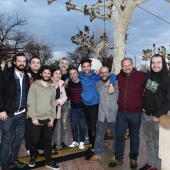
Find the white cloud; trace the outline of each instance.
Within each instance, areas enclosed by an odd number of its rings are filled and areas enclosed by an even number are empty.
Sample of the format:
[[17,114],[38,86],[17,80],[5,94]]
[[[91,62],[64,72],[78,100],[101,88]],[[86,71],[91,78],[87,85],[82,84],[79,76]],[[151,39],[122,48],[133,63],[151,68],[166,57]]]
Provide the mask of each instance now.
[[[90,23],[89,16],[84,16],[84,14],[77,11],[72,10],[68,12],[65,4],[66,0],[60,0],[54,1],[51,5],[47,5],[47,0],[28,0],[25,3],[24,0],[0,0],[1,12],[5,12],[10,15],[16,11],[29,17],[27,28],[31,34],[33,34],[44,39],[48,42],[55,44],[54,53],[57,58],[65,56],[67,51],[72,51],[77,47],[71,42],[70,37],[78,33],[77,27],[82,30],[86,24],[89,27],[92,34],[96,27],[103,28],[104,30],[104,22],[98,19],[97,19]],[[128,32],[129,34],[127,42],[126,51],[126,56],[134,57],[135,55],[139,57],[142,56],[142,49],[152,48],[152,44],[163,45],[167,47],[170,43],[169,34],[170,36],[170,24],[167,23],[144,11],[140,8],[136,8],[134,12],[131,20],[129,26]],[[141,5],[141,7],[158,16],[170,22],[169,15],[170,3],[166,2],[163,0],[149,0],[149,1]],[[83,1],[79,0],[72,0],[72,3],[82,7],[86,4],[95,4],[98,0],[87,0]],[[113,32],[113,29],[111,21],[106,21],[106,29]],[[113,39],[113,33],[109,34],[110,39]]]

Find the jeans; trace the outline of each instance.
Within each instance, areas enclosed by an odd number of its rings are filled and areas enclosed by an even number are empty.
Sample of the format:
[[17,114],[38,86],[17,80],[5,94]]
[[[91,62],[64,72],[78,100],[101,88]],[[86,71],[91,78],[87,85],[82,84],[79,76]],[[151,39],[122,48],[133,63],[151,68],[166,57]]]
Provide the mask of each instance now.
[[[6,167],[8,163],[16,160],[17,158],[18,152],[19,150],[24,137],[25,129],[26,115],[25,111],[24,113],[19,114],[12,117],[8,117],[6,121],[2,121],[2,129],[1,146],[1,165],[2,167]],[[9,156],[10,147],[11,149],[11,153]]]
[[83,110],[84,110],[84,114],[86,121],[88,130],[89,140],[89,144],[93,146],[91,147],[94,148],[94,144],[96,135],[96,126],[98,118],[98,107],[99,105],[97,104],[95,105],[84,105]]
[[145,143],[146,141],[147,155],[147,161],[149,165],[156,167],[160,170],[161,168],[161,160],[162,159],[158,158],[159,144],[159,122],[155,122],[152,120],[152,116],[149,116],[145,114],[147,113],[143,113],[142,118],[142,128],[144,133]]
[[103,150],[102,149],[104,142],[104,137],[109,123],[109,125],[110,129],[112,133],[113,138],[113,142],[112,149],[113,155],[115,155],[115,130],[116,123],[114,122],[108,122],[106,116],[104,122],[102,122],[98,120],[97,125],[96,139],[95,140],[94,149],[95,155],[101,155]]
[[61,125],[60,138],[60,145],[61,143],[66,141],[66,137],[67,125],[67,119],[69,111],[69,101],[67,101],[63,104],[65,105],[62,105],[61,112],[61,116],[60,121]]
[[[73,141],[79,142],[77,141],[83,142],[85,141],[86,127],[86,123],[83,111],[83,109],[77,109],[71,108],[70,113],[70,121],[72,132],[73,137]],[[79,126],[80,133],[78,136],[78,127]]]
[[129,128],[130,142],[130,149],[129,158],[134,160],[138,160],[137,159],[139,152],[139,145],[140,143],[139,134],[141,122],[141,113],[129,113],[123,112],[119,110],[118,109],[116,120],[116,145],[115,156],[118,161],[123,161],[124,150],[125,148],[125,133],[126,135],[127,128]]
[[32,134],[31,132],[30,149],[30,156],[33,157],[37,158],[38,154],[38,146],[39,140],[41,136],[41,132],[43,129],[43,138],[44,148],[44,152],[46,160],[46,163],[48,163],[52,161],[52,157],[51,159],[52,153],[52,127],[50,127],[48,126],[48,122],[51,120],[47,119],[45,120],[38,120],[40,124],[43,124],[41,125],[37,125],[31,124],[31,130]]

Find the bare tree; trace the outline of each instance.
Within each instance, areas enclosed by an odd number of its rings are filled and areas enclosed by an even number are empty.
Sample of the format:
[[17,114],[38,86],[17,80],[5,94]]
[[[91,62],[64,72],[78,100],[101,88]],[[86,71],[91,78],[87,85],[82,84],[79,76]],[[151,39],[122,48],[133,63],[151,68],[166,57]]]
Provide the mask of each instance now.
[[107,37],[106,32],[102,33],[104,34],[99,36],[99,40],[95,43],[94,42],[94,32],[92,36],[89,35],[89,27],[87,26],[84,27],[84,32],[79,29],[79,33],[74,36],[71,37],[71,41],[76,44],[81,46],[83,48],[89,48],[94,54],[93,58],[99,58],[99,55],[103,49],[114,49],[114,47],[107,43]]
[[18,12],[13,15],[9,15],[4,13],[1,13],[0,16],[0,61],[1,63],[4,58],[6,60],[19,51],[23,50],[23,46],[24,46],[27,40],[28,36],[26,31],[21,30],[21,28],[27,24],[27,18],[23,16],[19,16]]
[[53,58],[53,53],[52,55],[53,49],[52,51],[53,45],[54,44],[48,44],[44,41],[43,40],[39,40],[32,36],[29,40],[25,46],[25,50],[27,53],[29,58],[33,57],[34,56],[40,57],[41,59],[42,64],[44,64],[49,61],[49,60]]
[[88,58],[92,55],[92,51],[88,48],[84,47],[79,46],[81,47],[76,48],[76,50],[72,52],[67,52],[68,56],[68,60],[69,59],[71,64],[78,68],[82,59],[87,58]]
[[[69,12],[72,8],[72,10],[76,10],[84,13],[84,15],[89,15],[90,17],[90,21],[92,21],[96,18],[100,19],[104,21],[106,20],[110,20],[112,21],[114,30],[113,29],[114,35],[114,60],[113,64],[114,72],[118,73],[121,67],[120,64],[125,55],[125,47],[127,36],[126,32],[131,18],[133,12],[135,8],[143,3],[147,2],[149,0],[107,0],[105,3],[101,0],[97,0],[96,4],[90,5],[86,5],[83,7],[79,7],[74,4],[71,3],[72,0],[68,0],[66,3],[66,7]],[[103,11],[102,8],[105,8],[104,13],[100,11]]]

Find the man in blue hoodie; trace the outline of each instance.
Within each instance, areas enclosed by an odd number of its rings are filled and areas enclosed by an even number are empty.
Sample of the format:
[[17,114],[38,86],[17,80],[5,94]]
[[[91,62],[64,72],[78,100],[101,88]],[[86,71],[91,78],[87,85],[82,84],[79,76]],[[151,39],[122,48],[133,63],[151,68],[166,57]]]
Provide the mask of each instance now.
[[[96,84],[97,81],[101,79],[100,78],[99,74],[96,74],[94,70],[91,70],[91,64],[92,60],[88,58],[86,58],[81,61],[81,67],[82,71],[80,72],[79,73],[79,77],[81,81],[83,90],[82,93],[82,97],[84,105],[84,113],[87,125],[89,138],[89,147],[86,153],[86,155],[85,159],[88,160],[94,155],[94,145],[96,134],[96,126],[98,118],[98,113],[99,99],[99,95],[97,91]],[[110,75],[111,83],[115,83],[116,79],[116,75],[112,73],[112,74]],[[110,85],[111,87],[109,88],[113,88],[112,84]]]

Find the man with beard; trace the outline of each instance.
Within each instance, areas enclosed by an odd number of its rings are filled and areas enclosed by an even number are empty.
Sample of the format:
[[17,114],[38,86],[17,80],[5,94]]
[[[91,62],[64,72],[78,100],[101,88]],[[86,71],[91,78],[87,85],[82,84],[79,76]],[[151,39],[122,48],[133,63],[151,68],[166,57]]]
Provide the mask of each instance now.
[[43,131],[44,152],[46,160],[45,165],[46,167],[58,170],[59,168],[52,160],[52,132],[53,122],[56,117],[56,108],[54,104],[56,92],[55,88],[51,86],[50,82],[49,82],[51,78],[51,74],[50,67],[48,66],[43,66],[40,68],[40,72],[41,80],[36,80],[31,86],[28,95],[27,108],[28,106],[28,116],[32,119],[31,130],[30,151],[30,157],[31,157],[30,161],[28,165],[33,168],[35,165],[36,160],[38,156],[38,143],[40,139],[41,131]]
[[[41,79],[40,78],[39,70],[41,66],[41,61],[39,57],[32,57],[30,60],[30,64],[28,70],[27,68],[27,73],[29,77],[30,86],[34,81]],[[31,132],[30,127],[32,123],[31,119],[28,117],[27,116],[26,122],[25,137],[25,145],[28,155],[30,155],[30,134]],[[40,139],[39,148],[39,149],[43,150],[43,143],[42,145],[41,141]]]
[[[66,141],[65,143],[66,138],[67,126],[67,119],[69,111],[69,104],[68,89],[66,86],[65,89],[67,96],[68,97],[66,102],[62,105],[61,112],[61,118],[60,120],[61,128],[60,132],[58,132],[60,141],[59,146],[60,144],[60,149],[64,149],[67,148]],[[59,66],[62,71],[62,76],[61,78],[64,82],[69,76],[69,72],[67,70],[69,66],[69,60],[65,58],[62,58],[60,61]],[[54,144],[53,149],[56,149]],[[58,120],[57,124],[59,122]]]
[[128,127],[129,128],[130,142],[130,151],[129,155],[130,163],[130,168],[134,170],[135,169],[137,169],[137,159],[139,151],[139,132],[141,123],[142,109],[143,111],[142,104],[142,99],[145,83],[145,74],[136,70],[133,66],[133,62],[130,58],[126,58],[121,61],[121,70],[119,74],[117,76],[119,91],[118,104],[118,110],[116,120],[116,140],[115,159],[114,159],[109,163],[109,167],[115,167],[123,163],[123,159],[125,144],[125,135]]
[[[18,152],[20,148],[22,141],[24,137],[25,129],[26,115],[26,111],[27,97],[29,86],[29,78],[25,71],[27,64],[27,59],[24,53],[18,53],[13,57],[12,62],[12,67],[11,67],[7,70],[1,72],[0,75],[0,118],[2,125],[1,151],[1,166],[2,170],[8,170],[8,163],[10,163],[18,169],[26,167],[25,166],[25,164],[18,161],[17,158]],[[10,154],[9,156],[9,152],[10,150]],[[11,145],[11,150],[10,148]]]
[[94,156],[90,158],[90,162],[93,162],[98,160],[101,159],[102,151],[104,140],[105,133],[108,126],[108,123],[111,130],[113,138],[114,138],[113,145],[112,144],[113,158],[115,154],[115,126],[117,110],[118,106],[117,107],[118,91],[118,85],[117,81],[115,82],[114,87],[114,93],[110,94],[108,94],[108,89],[110,86],[110,73],[108,67],[103,66],[103,67],[100,68],[99,72],[101,80],[98,81],[96,85],[97,87],[97,92],[98,90],[100,100],[99,105],[98,118],[95,142],[94,145]]
[[[81,67],[82,71],[79,72],[79,77],[81,81],[83,89],[82,94],[81,93],[82,97],[84,106],[83,107],[85,117],[87,125],[89,138],[89,148],[87,149],[85,159],[88,160],[94,155],[94,145],[96,134],[96,127],[98,116],[99,97],[99,95],[96,86],[96,82],[101,79],[99,75],[95,73],[95,71],[91,69],[92,67],[91,62],[92,64],[92,60],[88,58],[86,58],[81,60]],[[109,88],[108,89],[108,93],[110,93],[109,91],[113,89],[112,83],[115,83],[116,79],[116,75],[114,74],[110,74],[110,80],[111,84]]]
[[155,54],[151,59],[150,63],[150,67],[151,71],[147,73],[146,78],[146,82],[143,100],[144,115],[143,113],[142,118],[142,126],[146,143],[147,153],[147,164],[143,167],[139,169],[141,170],[161,170],[161,161],[158,157],[159,143],[159,120],[161,116],[162,115],[167,114],[170,109],[170,78],[168,74],[168,71],[166,63],[165,58],[159,54]]

